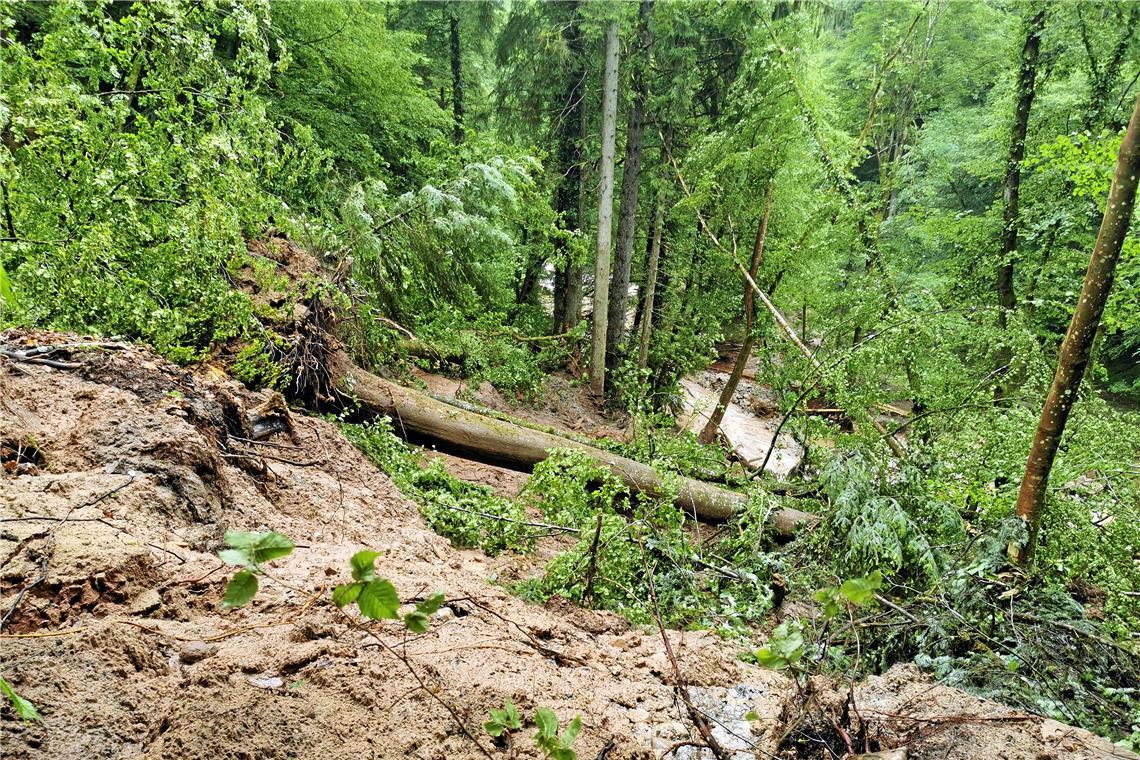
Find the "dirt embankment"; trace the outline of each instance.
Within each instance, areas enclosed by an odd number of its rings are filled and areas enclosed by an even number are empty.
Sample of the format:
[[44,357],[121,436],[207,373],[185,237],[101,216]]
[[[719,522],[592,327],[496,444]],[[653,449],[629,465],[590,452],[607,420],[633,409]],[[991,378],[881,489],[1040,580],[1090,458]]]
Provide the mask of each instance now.
[[[582,715],[578,757],[617,760],[656,757],[679,742],[698,739],[673,689],[673,674],[657,634],[632,628],[617,616],[562,605],[530,606],[486,581],[508,560],[456,549],[425,527],[416,509],[328,423],[293,411],[291,430],[254,444],[249,420],[275,408],[273,395],[251,393],[214,370],[177,368],[139,347],[116,345],[52,353],[59,367],[0,358],[0,617],[0,673],[41,708],[43,723],[20,724],[6,706],[0,712],[0,755],[6,758],[421,758],[538,758],[527,727],[512,749],[494,745],[480,728],[489,711],[510,697],[528,719],[536,706],[551,707],[563,721]],[[1084,731],[1059,730],[1037,717],[1003,721],[940,720],[937,731],[919,731],[940,714],[999,716],[1000,708],[906,674],[858,688],[855,696],[882,714],[872,730],[886,742],[909,742],[912,757],[1097,757],[1108,747]],[[736,646],[703,632],[670,633],[683,676],[736,758],[771,756],[795,687],[784,676],[740,663]],[[449,600],[427,634],[407,637],[395,623],[364,624],[331,606],[328,591],[348,577],[348,557],[365,547],[383,551],[376,568],[409,600],[441,589]],[[225,573],[214,556],[226,528],[281,531],[299,544],[292,556],[273,564],[256,600],[238,611],[219,611]],[[6,333],[0,339],[7,349],[81,341],[74,336]],[[676,747],[672,757],[700,757],[688,746]],[[406,653],[408,668],[379,642]],[[456,717],[478,738],[481,749],[461,730]]]

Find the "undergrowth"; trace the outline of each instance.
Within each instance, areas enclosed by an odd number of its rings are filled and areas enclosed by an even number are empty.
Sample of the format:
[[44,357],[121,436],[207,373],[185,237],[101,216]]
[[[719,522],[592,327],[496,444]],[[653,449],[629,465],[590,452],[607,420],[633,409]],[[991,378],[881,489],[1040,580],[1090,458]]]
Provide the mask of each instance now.
[[[754,486],[748,508],[714,531],[699,531],[667,494],[654,500],[633,493],[613,475],[578,450],[556,450],[539,465],[518,499],[508,500],[448,475],[437,459],[423,468],[417,451],[396,437],[386,419],[372,423],[342,425],[345,434],[421,508],[431,527],[457,544],[491,551],[528,551],[540,536],[563,533],[575,536],[572,544],[548,563],[540,575],[512,585],[514,593],[539,604],[557,596],[585,606],[617,612],[637,625],[655,622],[649,580],[652,576],[662,622],[674,628],[711,628],[745,641],[788,596],[828,607],[835,598],[819,591],[841,588],[843,579],[879,578],[849,621],[810,616],[775,634],[769,645],[779,650],[785,637],[803,647],[786,667],[860,677],[912,660],[943,683],[1125,741],[1140,720],[1134,683],[1140,682],[1140,657],[1113,639],[1117,627],[1099,620],[1104,593],[1066,582],[1049,564],[1030,574],[1012,573],[1006,565],[1006,546],[1024,534],[1022,523],[999,515],[964,515],[941,482],[908,465],[887,467],[863,449],[837,453],[820,462],[821,524],[793,543],[779,547],[766,527],[766,518],[787,500]],[[1073,540],[1054,530],[1052,542]],[[806,499],[796,499],[794,507],[811,508]]]
[[400,490],[419,507],[430,527],[459,547],[477,547],[492,555],[507,549],[524,549],[533,544],[535,533],[526,523],[526,513],[521,503],[496,496],[489,487],[466,482],[449,474],[439,459],[432,460],[421,468],[421,453],[394,434],[390,419],[380,418],[366,423],[341,423],[342,433],[379,468],[388,474]]

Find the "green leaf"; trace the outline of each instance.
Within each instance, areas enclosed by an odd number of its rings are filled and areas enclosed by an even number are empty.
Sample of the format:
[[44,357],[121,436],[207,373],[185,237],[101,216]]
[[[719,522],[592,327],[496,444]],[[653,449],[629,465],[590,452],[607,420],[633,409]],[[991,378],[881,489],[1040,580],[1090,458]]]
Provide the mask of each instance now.
[[756,711],[751,710],[744,715],[744,720],[749,721],[756,721],[760,719],[760,717]]
[[804,653],[804,639],[798,623],[786,622],[778,626],[770,636],[767,645],[756,652],[757,661],[764,667],[777,670],[787,668],[799,661]]
[[224,536],[224,541],[226,545],[235,549],[246,549],[251,556],[252,550],[261,534],[253,532],[248,532],[232,530],[227,530]]
[[41,721],[42,719],[35,706],[32,702],[20,696],[3,677],[0,677],[0,690],[8,699],[12,705],[18,717],[24,722]]
[[376,579],[374,567],[374,560],[382,553],[377,551],[367,550],[363,550],[354,554],[350,560],[353,579],[359,581],[371,581]]
[[356,601],[360,594],[365,584],[360,582],[345,584],[336,587],[333,592],[333,600],[337,607],[342,608]]
[[839,587],[839,592],[853,604],[861,606],[873,599],[875,593],[882,585],[882,572],[877,570],[865,578],[854,578],[846,581]]
[[226,587],[222,604],[223,609],[229,609],[241,606],[250,601],[258,590],[258,582],[256,576],[250,571],[240,571],[231,578]]
[[217,555],[222,562],[229,565],[252,567],[251,558],[246,552],[236,549],[226,549],[218,552]]
[[574,742],[582,727],[582,722],[580,716],[575,716],[560,738],[561,742],[565,748],[569,748]]
[[825,588],[817,591],[813,596],[816,601],[821,603],[822,607],[822,612],[825,618],[833,618],[840,614],[844,608],[841,603],[840,591],[836,588]]
[[275,532],[261,533],[255,543],[253,557],[256,565],[289,555],[295,547],[292,541],[283,535]]
[[0,264],[0,314],[6,308],[14,308],[16,303],[14,293],[8,276],[2,264]]
[[394,586],[388,581],[384,579],[370,581],[365,584],[357,600],[358,607],[364,616],[376,620],[398,618],[399,599]]
[[293,542],[281,534],[274,532],[246,532],[230,530],[225,533],[224,540],[229,549],[218,551],[219,558],[227,564],[244,566],[255,571],[261,564],[290,554],[294,548]]
[[435,614],[442,606],[445,598],[443,592],[435,592],[426,599],[416,605],[416,611],[428,616]]
[[522,725],[521,721],[521,717],[512,701],[508,697],[504,703],[504,709],[502,712],[504,718],[503,722],[506,727],[515,730],[521,729]]
[[[495,720],[491,720],[484,723],[484,729],[489,735],[496,738],[502,735],[506,727],[501,723]],[[492,710],[492,714],[496,711]]]
[[541,707],[536,710],[535,716],[535,720],[538,730],[535,738],[544,739],[555,739],[557,736],[557,717],[549,708]]
[[403,620],[406,628],[414,633],[421,634],[426,632],[429,627],[429,618],[421,612],[417,610],[404,616]]

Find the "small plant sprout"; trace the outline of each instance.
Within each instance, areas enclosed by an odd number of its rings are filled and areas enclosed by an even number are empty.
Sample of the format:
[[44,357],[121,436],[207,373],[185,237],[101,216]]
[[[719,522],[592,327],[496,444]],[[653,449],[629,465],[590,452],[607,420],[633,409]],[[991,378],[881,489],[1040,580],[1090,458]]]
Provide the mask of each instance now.
[[[399,613],[400,601],[396,590],[391,582],[376,575],[374,563],[380,552],[369,550],[363,550],[354,554],[350,560],[353,582],[337,586],[333,592],[333,601],[338,607],[343,608],[355,602],[362,615],[371,620],[402,619]],[[437,592],[415,605],[414,610],[402,616],[405,627],[412,632],[419,634],[427,631],[431,616],[443,606],[444,594]]]
[[547,708],[540,707],[536,710],[535,720],[538,730],[534,737],[536,744],[544,753],[544,757],[550,760],[576,760],[576,755],[572,748],[573,743],[581,728],[582,723],[579,715],[574,718],[559,737],[558,732],[558,721],[554,712]]
[[0,675],[0,692],[8,699],[17,715],[23,722],[41,721],[42,719],[34,704],[30,701],[20,696],[4,678]]
[[257,592],[259,587],[257,576],[262,573],[261,564],[287,556],[294,550],[294,544],[290,539],[276,532],[244,532],[231,530],[226,532],[224,540],[228,548],[218,552],[218,556],[225,564],[238,566],[243,568],[232,576],[225,589],[222,605],[224,610],[239,607],[249,602]]
[[776,670],[783,670],[791,667],[803,657],[805,650],[801,623],[797,621],[787,621],[776,627],[768,639],[767,645],[756,652],[756,659],[761,666]]
[[[550,708],[538,707],[534,716],[534,722],[538,730],[533,738],[546,760],[576,760],[577,756],[572,747],[573,743],[581,729],[582,723],[580,716],[576,716],[559,736],[558,729],[558,718]],[[489,735],[497,739],[505,736],[509,738],[510,733],[522,729],[521,717],[512,701],[507,698],[502,709],[490,709],[490,719],[484,723],[484,728]]]
[[522,729],[521,719],[516,707],[508,697],[504,703],[503,709],[490,709],[491,719],[484,723],[484,728],[489,735],[496,738],[500,737],[506,732]]

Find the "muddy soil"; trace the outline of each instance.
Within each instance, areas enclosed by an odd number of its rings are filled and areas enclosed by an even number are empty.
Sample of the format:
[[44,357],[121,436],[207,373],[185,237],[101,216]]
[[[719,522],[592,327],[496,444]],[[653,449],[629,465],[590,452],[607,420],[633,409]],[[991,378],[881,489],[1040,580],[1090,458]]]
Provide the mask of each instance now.
[[[576,746],[579,758],[655,758],[679,742],[698,739],[674,689],[675,676],[655,630],[631,628],[621,617],[555,602],[543,607],[526,604],[487,580],[535,560],[456,549],[426,528],[417,510],[327,422],[292,411],[291,430],[251,444],[250,413],[276,401],[271,393],[251,393],[213,369],[176,367],[137,346],[62,349],[63,368],[0,359],[0,433],[5,458],[0,490],[0,672],[44,714],[42,723],[20,724],[7,706],[0,708],[0,756],[13,759],[80,758],[323,758],[537,758],[530,718],[536,705],[551,707],[564,722],[580,714],[584,725]],[[994,721],[1005,709],[938,686],[908,668],[861,686],[857,698],[885,713],[922,717],[959,715],[934,731],[900,728],[892,740],[908,743],[912,757],[967,757],[1010,757],[1104,757],[1111,749],[1101,739],[1033,717]],[[737,646],[708,632],[669,632],[681,675],[735,757],[773,757],[795,688],[790,679],[740,662]],[[376,568],[410,601],[440,589],[449,600],[425,635],[406,635],[396,622],[372,623],[330,605],[330,588],[348,579],[348,557],[361,548],[381,550]],[[255,601],[235,611],[219,610],[226,572],[214,556],[226,528],[281,531],[298,543],[293,555],[272,563]],[[528,722],[511,747],[493,744],[480,728],[489,711],[510,697]],[[8,332],[0,340],[8,348],[81,342],[77,336]],[[673,757],[703,757],[696,748],[676,747]]]

